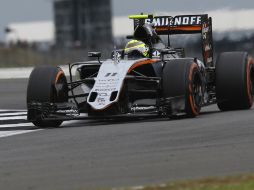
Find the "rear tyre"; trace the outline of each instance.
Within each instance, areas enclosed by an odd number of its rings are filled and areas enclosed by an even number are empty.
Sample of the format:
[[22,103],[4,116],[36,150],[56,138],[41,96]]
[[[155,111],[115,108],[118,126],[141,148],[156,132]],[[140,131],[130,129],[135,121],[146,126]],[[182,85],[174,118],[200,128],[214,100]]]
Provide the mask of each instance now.
[[[34,102],[45,103],[59,103],[68,102],[68,90],[67,81],[64,72],[59,67],[45,66],[43,67],[38,67],[33,70],[30,76],[28,84],[27,93],[27,102],[28,108],[30,103]],[[28,120],[32,121],[34,125],[41,128],[52,127],[59,127],[62,123],[62,121],[45,121],[43,117],[43,113],[38,113],[38,111],[28,109]]]
[[175,59],[177,60],[172,60],[167,63],[166,64],[163,71],[163,97],[166,98],[173,97],[177,97],[184,96],[184,102],[182,106],[178,111],[182,111],[182,110],[186,113],[188,117],[195,117],[199,115],[202,106],[203,98],[203,89],[204,87],[201,73],[199,68],[197,64],[191,59]]
[[218,57],[216,64],[216,91],[217,105],[221,111],[225,111],[241,109],[250,109],[253,104],[253,92],[254,76],[254,72],[253,59],[247,55],[249,54],[245,52],[224,52],[226,53],[221,53]]

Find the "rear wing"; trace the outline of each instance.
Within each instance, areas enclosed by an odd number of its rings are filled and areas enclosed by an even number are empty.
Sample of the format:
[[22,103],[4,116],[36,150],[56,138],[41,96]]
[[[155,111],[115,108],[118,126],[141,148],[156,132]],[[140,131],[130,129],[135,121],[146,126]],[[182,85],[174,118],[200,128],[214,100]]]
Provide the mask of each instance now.
[[202,48],[203,60],[206,66],[213,66],[213,47],[212,24],[212,19],[210,16],[209,18],[207,14],[203,14],[199,15],[179,15],[174,17],[170,16],[163,16],[143,15],[133,15],[128,18],[135,20],[134,21],[134,29],[139,26],[146,24],[151,24],[154,26],[155,30],[158,35],[163,35],[186,34],[195,34],[199,33],[201,34],[202,44]]

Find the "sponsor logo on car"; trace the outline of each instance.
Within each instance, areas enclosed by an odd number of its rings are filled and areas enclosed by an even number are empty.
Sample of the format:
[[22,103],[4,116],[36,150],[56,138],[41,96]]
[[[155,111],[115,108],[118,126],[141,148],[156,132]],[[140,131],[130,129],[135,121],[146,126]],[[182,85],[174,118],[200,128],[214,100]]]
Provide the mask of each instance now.
[[157,50],[156,49],[153,53],[153,57],[160,57],[161,53]]
[[203,18],[199,15],[197,16],[185,16],[167,17],[155,17],[150,19],[146,19],[145,22],[148,23],[153,23],[155,27],[170,26],[184,26],[197,25],[201,25],[201,18]]

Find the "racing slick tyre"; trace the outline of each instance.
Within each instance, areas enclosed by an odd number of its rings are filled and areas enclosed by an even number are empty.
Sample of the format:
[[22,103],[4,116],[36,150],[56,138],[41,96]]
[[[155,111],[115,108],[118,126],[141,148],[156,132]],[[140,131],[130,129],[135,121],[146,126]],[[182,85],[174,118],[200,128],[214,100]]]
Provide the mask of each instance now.
[[253,94],[254,74],[254,70],[253,59],[249,56],[247,52],[226,52],[220,54],[217,59],[216,66],[216,92],[217,104],[220,110],[225,111],[241,109],[250,109],[253,104]]
[[[199,115],[201,108],[203,100],[203,86],[204,88],[202,77],[200,70],[198,66],[194,61],[194,59],[176,59],[172,60],[165,64],[163,71],[163,80],[162,84],[163,90],[163,98],[178,97],[183,97],[184,102],[180,109],[176,111],[182,111],[182,110],[186,113],[188,117],[195,117]],[[170,110],[173,111],[175,110]]]
[[35,126],[42,128],[51,127],[58,127],[62,124],[62,120],[47,121],[43,119],[45,114],[40,111],[32,109],[29,109],[29,105],[34,102],[39,103],[59,103],[68,102],[68,91],[67,80],[65,75],[61,68],[57,67],[49,66],[44,66],[42,67],[38,67],[33,70],[29,78],[28,86],[27,90],[27,94],[28,120],[32,122]]

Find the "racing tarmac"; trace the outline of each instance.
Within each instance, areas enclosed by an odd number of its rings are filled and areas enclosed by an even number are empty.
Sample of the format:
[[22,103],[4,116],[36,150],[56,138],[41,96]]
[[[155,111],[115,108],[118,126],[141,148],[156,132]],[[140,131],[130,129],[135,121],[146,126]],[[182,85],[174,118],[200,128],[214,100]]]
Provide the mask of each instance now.
[[26,91],[28,80],[29,79],[0,79],[0,109],[25,109],[26,107]]
[[0,80],[0,185],[0,189],[21,189],[60,189],[89,189],[134,186],[163,183],[177,179],[192,179],[211,176],[231,175],[243,173],[254,173],[254,109],[245,111],[220,112],[215,105],[204,108],[201,115],[195,119],[181,118],[176,120],[158,119],[114,121],[109,122],[97,121],[77,121],[67,122],[62,128],[39,130],[25,121],[25,101],[26,79]]

